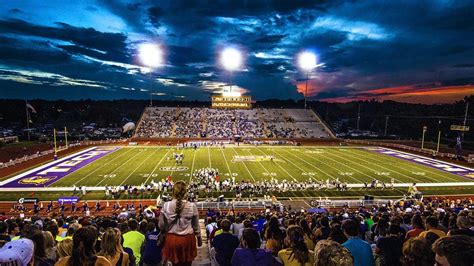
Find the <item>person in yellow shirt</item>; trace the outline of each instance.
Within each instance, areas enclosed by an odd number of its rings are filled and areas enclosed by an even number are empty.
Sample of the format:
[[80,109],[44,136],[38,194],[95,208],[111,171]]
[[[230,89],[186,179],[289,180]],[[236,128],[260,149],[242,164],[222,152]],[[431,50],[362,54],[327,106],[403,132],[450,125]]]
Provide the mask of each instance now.
[[439,220],[435,217],[433,216],[429,216],[428,218],[427,216],[425,223],[426,229],[427,230],[420,233],[419,238],[426,238],[426,235],[430,232],[431,232],[437,235],[441,238],[446,236],[446,233],[443,231],[438,229]]
[[284,266],[310,266],[314,265],[314,252],[311,250],[309,250],[305,243],[304,236],[305,235],[303,230],[300,226],[292,225],[287,230],[287,236],[285,239],[285,244],[289,247],[278,252],[278,258],[282,261]]

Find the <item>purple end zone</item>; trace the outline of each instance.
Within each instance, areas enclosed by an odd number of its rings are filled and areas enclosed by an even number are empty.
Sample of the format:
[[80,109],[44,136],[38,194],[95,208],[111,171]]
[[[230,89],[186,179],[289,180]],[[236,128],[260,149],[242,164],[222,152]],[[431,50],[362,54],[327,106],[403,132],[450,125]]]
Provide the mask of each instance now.
[[384,148],[379,147],[377,148],[367,147],[369,148],[363,148],[366,150],[383,154],[401,159],[408,161],[426,166],[432,168],[445,172],[461,176],[470,179],[474,179],[474,170],[470,168],[450,163],[413,154],[403,152]]
[[80,152],[72,156],[65,160],[60,160],[51,164],[46,167],[40,167],[36,170],[31,171],[25,175],[20,175],[20,177],[13,177],[13,180],[3,185],[2,187],[10,188],[27,187],[35,187],[42,186],[40,187],[48,186],[66,176],[90,163],[91,163],[119,149],[118,147],[95,147],[95,148]]

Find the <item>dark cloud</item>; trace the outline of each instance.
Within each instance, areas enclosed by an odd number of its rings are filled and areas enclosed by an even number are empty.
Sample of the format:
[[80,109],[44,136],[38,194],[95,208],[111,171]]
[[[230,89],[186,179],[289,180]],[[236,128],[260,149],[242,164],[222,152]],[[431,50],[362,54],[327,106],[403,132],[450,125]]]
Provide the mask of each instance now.
[[[230,0],[208,0],[186,1],[182,0],[146,1],[127,0],[121,1],[95,0],[96,4],[78,5],[84,14],[84,18],[61,16],[59,20],[43,19],[29,16],[27,20],[0,20],[0,64],[7,69],[26,69],[56,74],[73,79],[87,80],[101,84],[101,88],[94,88],[89,85],[73,85],[77,93],[82,86],[88,93],[104,90],[107,97],[146,97],[148,89],[185,95],[187,99],[201,98],[206,82],[214,86],[228,82],[229,75],[218,63],[219,51],[230,44],[237,47],[245,54],[243,70],[232,73],[232,80],[236,85],[246,89],[257,99],[276,98],[302,98],[295,85],[304,82],[304,74],[298,67],[295,58],[300,51],[309,49],[316,53],[320,64],[312,73],[314,85],[312,92],[315,99],[353,98],[372,95],[364,92],[374,89],[410,85],[413,90],[422,90],[426,84],[471,84],[474,68],[470,59],[474,57],[474,27],[473,4],[468,1],[419,1],[397,2],[302,0],[287,1],[275,0],[236,1]],[[136,48],[141,42],[158,41],[165,50],[166,64],[150,73],[140,71]],[[29,92],[42,84],[47,92],[60,93],[46,88],[57,81],[21,76],[34,84],[15,83]],[[31,10],[35,10],[41,15],[42,1],[31,1]],[[57,5],[49,11],[67,15],[70,10]],[[2,90],[11,88],[14,76],[20,74],[8,73],[9,81]],[[12,14],[26,9],[12,5],[8,9]],[[70,97],[79,97],[79,92]]]

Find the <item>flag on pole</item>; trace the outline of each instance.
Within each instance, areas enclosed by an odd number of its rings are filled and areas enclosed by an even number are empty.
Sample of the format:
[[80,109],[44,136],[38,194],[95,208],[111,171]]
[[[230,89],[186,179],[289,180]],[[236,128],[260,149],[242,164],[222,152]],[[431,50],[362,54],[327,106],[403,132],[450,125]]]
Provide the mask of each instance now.
[[26,102],[26,108],[28,108],[32,113],[36,113],[36,110],[35,109],[30,103]]

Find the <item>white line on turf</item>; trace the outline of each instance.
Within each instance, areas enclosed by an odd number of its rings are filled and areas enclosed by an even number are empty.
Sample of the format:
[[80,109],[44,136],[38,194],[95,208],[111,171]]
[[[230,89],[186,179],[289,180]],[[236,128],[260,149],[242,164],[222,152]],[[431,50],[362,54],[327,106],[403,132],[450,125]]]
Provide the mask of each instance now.
[[[127,177],[119,184],[122,185],[131,177],[133,173],[134,173],[150,158],[160,149],[155,149],[146,159],[142,160],[142,161]],[[146,151],[148,150],[147,148]]]
[[191,184],[193,176],[193,172],[194,168],[195,160],[197,149],[195,149],[193,155],[193,157],[192,164],[190,173],[189,184],[187,185]]
[[[245,163],[245,161],[242,162],[245,167],[247,170],[249,174],[255,183],[255,181],[256,181],[254,177],[249,169]],[[232,149],[237,156],[239,156],[239,155],[233,146]]]
[[[99,170],[104,169],[102,168],[108,165],[118,159],[124,156],[132,151],[132,149],[130,149],[121,154],[116,157],[113,158],[109,161],[105,163],[99,167],[95,168],[94,170],[90,172],[86,175],[74,183],[73,186],[77,185],[78,184],[88,177],[90,176]],[[83,169],[82,167],[81,169]]]
[[[368,151],[366,151],[370,154],[370,158],[373,158],[373,160],[380,163],[385,163],[381,160],[377,158],[380,158],[379,155],[384,155],[387,159],[391,159],[395,162],[399,160],[410,165],[411,168],[418,169],[419,171],[423,171],[428,172],[444,179],[449,179],[453,181],[456,181],[457,179],[447,176],[441,174],[436,171],[440,171],[439,170],[426,166],[420,165],[415,162],[412,162],[401,159],[381,153],[375,153]],[[391,165],[391,166],[404,170],[404,168],[399,166],[395,164]],[[354,152],[354,150],[351,151]],[[437,179],[432,179],[435,180]]]
[[[140,155],[140,151],[138,152],[134,155],[128,159],[123,163],[112,171],[113,172],[108,174],[115,174],[117,170],[126,165],[126,164],[137,156]],[[102,178],[95,186],[97,186],[102,183],[105,179],[106,178]]]
[[155,166],[152,171],[148,176],[144,183],[147,184],[149,179],[150,179],[156,170],[164,159],[165,158],[166,158],[168,154],[171,150],[169,148],[165,154]]
[[223,151],[223,149],[224,148],[220,147],[220,150],[227,166],[230,176],[231,178],[232,176],[232,172],[229,165],[225,155]]

